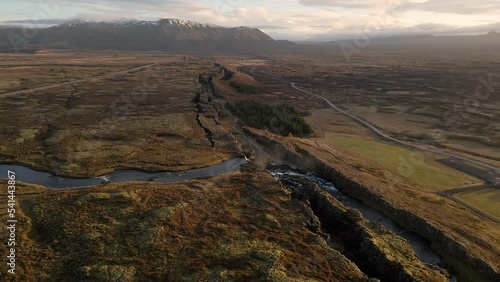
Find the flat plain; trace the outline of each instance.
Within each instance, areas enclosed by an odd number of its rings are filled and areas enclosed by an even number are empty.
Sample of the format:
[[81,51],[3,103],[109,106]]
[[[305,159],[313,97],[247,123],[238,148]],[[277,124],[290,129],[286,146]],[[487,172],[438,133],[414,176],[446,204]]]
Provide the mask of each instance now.
[[[325,102],[292,88],[290,82],[323,96],[343,109],[363,118],[392,136],[498,166],[499,118],[500,100],[496,91],[478,106],[466,110],[467,119],[453,105],[463,105],[478,84],[478,76],[499,73],[498,59],[480,55],[472,59],[456,54],[447,57],[440,54],[412,56],[404,53],[365,51],[352,63],[347,63],[341,54],[274,54],[263,56],[216,56],[208,58],[181,56],[158,52],[87,52],[51,50],[28,55],[2,55],[0,74],[7,79],[0,86],[0,116],[3,122],[0,132],[0,162],[17,163],[63,176],[94,177],[119,169],[172,172],[210,166],[252,150],[261,155],[236,128],[275,140],[290,150],[317,158],[400,211],[415,215],[497,273],[500,268],[498,259],[500,231],[494,210],[498,203],[497,196],[476,192],[443,196],[448,191],[487,184],[469,171],[458,170],[439,162],[442,157],[388,142],[354,120],[329,107]],[[106,185],[80,190],[54,191],[20,183],[20,216],[23,220],[21,237],[25,245],[22,278],[41,277],[47,280],[70,278],[104,281],[124,276],[125,281],[170,279],[189,281],[209,278],[214,280],[333,281],[367,281],[368,276],[326,240],[323,231],[313,231],[318,218],[258,166],[250,165],[232,174],[168,185],[143,182]],[[304,138],[277,135],[246,126],[220,106],[250,100],[275,105],[291,105],[314,128],[314,133]],[[438,282],[446,279],[437,270],[421,263],[408,245],[394,234],[378,230],[376,225],[366,229],[384,258],[400,264],[419,281],[430,281],[432,274]],[[450,265],[467,272],[466,277],[479,277],[477,269],[453,259],[454,253],[444,252]],[[230,82],[254,86],[256,93],[239,93]],[[220,75],[222,66],[234,72],[230,79]],[[420,221],[405,225],[407,229],[418,232]],[[428,238],[437,250],[447,244]],[[380,208],[368,198],[359,197],[365,204]],[[358,218],[337,204],[349,219]],[[213,89],[203,81],[213,75]],[[395,221],[403,224],[399,214],[389,214]],[[454,200],[453,196],[469,204],[472,208]],[[366,223],[355,222],[363,231]],[[161,250],[165,255],[157,256],[154,250]]]
[[[221,58],[225,65],[236,71],[235,80],[257,86],[261,92],[256,94],[231,94],[224,82],[219,89],[228,91],[225,97],[235,102],[244,99],[266,101],[271,104],[292,104],[315,129],[315,134],[307,138],[282,138],[259,131],[255,133],[287,145],[288,149],[303,155],[303,150],[332,166],[397,208],[418,215],[464,246],[472,256],[488,262],[497,272],[500,268],[498,257],[500,235],[497,197],[489,195],[498,189],[484,191],[484,186],[494,186],[499,177],[493,170],[471,166],[460,169],[443,164],[441,160],[450,158],[392,142],[383,138],[355,120],[331,108],[323,100],[293,89],[292,82],[306,90],[324,97],[343,110],[368,122],[386,134],[403,141],[478,161],[491,166],[499,167],[500,127],[500,94],[498,87],[500,80],[500,57],[491,50],[460,50],[453,52],[442,50],[372,50],[368,49],[358,54],[355,60],[348,62],[340,51],[326,52],[322,54],[296,55],[270,54],[259,61],[230,58]],[[462,189],[475,189],[479,191],[455,195]],[[407,223],[407,227],[419,232],[417,223]],[[366,198],[362,201],[370,204],[370,199]],[[464,273],[474,271],[463,268]],[[343,187],[344,191],[349,192],[349,187]],[[307,167],[307,162],[303,161],[302,166]]]
[[[213,71],[214,67],[209,61],[205,61],[155,53],[121,55],[110,53],[75,53],[63,52],[41,52],[34,55],[3,55],[1,75],[8,77],[9,84],[0,88],[1,94],[0,115],[4,121],[1,130],[0,150],[2,162],[15,162],[60,175],[78,177],[103,175],[119,168],[134,168],[142,170],[184,170],[212,165],[236,156],[234,141],[227,133],[214,134],[220,138],[213,147],[204,130],[197,122],[198,115],[196,107],[192,102],[201,89],[197,79],[200,73]],[[206,119],[207,126],[216,125],[216,119]],[[23,62],[22,70],[16,65],[19,61]]]
[[253,95],[256,100],[264,98],[273,103],[285,103],[294,106],[306,116],[307,122],[315,126],[317,136],[316,143],[333,150],[343,147],[362,158],[370,158],[389,171],[403,175],[425,189],[449,189],[479,185],[482,181],[466,171],[459,171],[436,162],[445,157],[388,142],[354,120],[330,108],[321,100],[297,91],[290,86],[290,82],[294,82],[301,87],[326,98],[344,110],[367,121],[388,135],[406,141],[462,156],[499,167],[500,127],[500,80],[499,57],[488,50],[460,50],[453,52],[442,50],[372,50],[368,48],[356,56],[351,62],[347,61],[341,52],[324,54],[296,55],[269,55],[268,60],[254,61],[233,61],[233,67],[255,78],[262,91],[261,95]]

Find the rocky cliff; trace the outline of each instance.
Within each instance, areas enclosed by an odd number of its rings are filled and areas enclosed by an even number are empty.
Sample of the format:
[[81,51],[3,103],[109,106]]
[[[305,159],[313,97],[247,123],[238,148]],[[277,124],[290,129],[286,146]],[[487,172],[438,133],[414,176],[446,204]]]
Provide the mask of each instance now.
[[422,236],[432,242],[434,248],[446,259],[447,263],[451,264],[458,273],[460,278],[466,281],[500,281],[500,275],[493,265],[488,263],[480,257],[473,256],[463,244],[454,239],[451,235],[445,232],[430,221],[407,210],[399,208],[371,190],[350,178],[308,151],[295,145],[286,144],[254,130],[247,129],[246,133],[256,139],[262,144],[266,146],[268,152],[289,163],[299,168],[314,172],[319,176],[329,180],[336,185],[336,187],[344,193],[358,199],[382,212],[393,219],[402,226]]
[[421,262],[407,241],[398,236],[380,224],[367,221],[360,213],[345,206],[311,181],[306,179],[289,176],[283,181],[286,186],[293,190],[292,197],[301,201],[310,210],[311,218],[317,217],[318,220],[310,220],[312,229],[321,234],[320,230],[326,232],[329,241],[338,243],[343,254],[356,263],[364,273],[371,277],[378,278],[382,281],[396,282],[415,281],[447,281],[446,272],[437,268]]

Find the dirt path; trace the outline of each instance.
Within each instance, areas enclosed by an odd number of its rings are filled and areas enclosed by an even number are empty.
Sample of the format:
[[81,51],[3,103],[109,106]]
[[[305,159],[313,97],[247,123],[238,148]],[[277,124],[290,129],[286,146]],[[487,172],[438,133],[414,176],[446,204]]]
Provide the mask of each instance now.
[[150,64],[134,68],[113,72],[107,74],[96,76],[75,80],[52,84],[50,85],[46,85],[33,88],[8,92],[0,94],[0,98],[12,97],[13,96],[25,94],[29,94],[37,91],[44,90],[66,85],[70,85],[76,83],[80,83],[112,77],[118,75],[134,72],[157,65],[157,63],[153,63],[155,64]]

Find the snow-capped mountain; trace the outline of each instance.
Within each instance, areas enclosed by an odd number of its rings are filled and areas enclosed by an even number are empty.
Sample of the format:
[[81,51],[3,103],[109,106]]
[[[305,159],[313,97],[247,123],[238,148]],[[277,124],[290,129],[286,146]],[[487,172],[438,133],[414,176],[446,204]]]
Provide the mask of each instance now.
[[[285,43],[273,40],[270,36],[255,28],[243,27],[229,28],[211,24],[177,19],[162,19],[158,21],[124,20],[108,21],[87,21],[75,19],[47,28],[38,30],[35,36],[27,41],[25,46],[34,46],[38,48],[75,48],[98,49],[147,50],[161,50],[191,52],[219,52],[248,51],[253,48],[268,48]],[[0,44],[6,45],[10,42],[0,39]]]
[[84,25],[88,26],[97,27],[122,27],[139,26],[156,25],[160,25],[174,27],[180,27],[203,28],[220,28],[221,26],[216,25],[212,24],[189,21],[184,20],[180,19],[164,19],[157,21],[151,21],[135,20],[127,19],[108,21],[91,21],[76,19],[59,24],[58,27],[75,27]]

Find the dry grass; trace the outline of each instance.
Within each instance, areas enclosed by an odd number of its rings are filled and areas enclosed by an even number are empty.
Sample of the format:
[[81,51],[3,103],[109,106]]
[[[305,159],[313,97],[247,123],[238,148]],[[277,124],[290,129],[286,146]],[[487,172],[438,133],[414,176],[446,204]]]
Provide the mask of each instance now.
[[[282,79],[299,83],[301,87],[322,95],[341,107],[350,111],[368,120],[386,132],[403,139],[459,150],[461,154],[499,165],[498,146],[500,130],[498,126],[500,105],[500,93],[498,89],[485,100],[480,100],[477,106],[464,106],[470,99],[474,99],[474,93],[480,82],[478,77],[500,72],[498,65],[500,56],[477,52],[447,54],[434,50],[416,55],[403,50],[363,50],[356,61],[347,64],[342,53],[329,50],[323,54],[307,54],[273,55],[269,60],[259,61],[222,58],[220,61],[246,72],[255,71],[255,77],[263,92],[260,96],[252,99],[264,99],[272,103],[286,103],[313,115],[313,119],[317,118],[315,111],[324,111],[328,106],[320,100],[295,90],[287,83],[275,79]],[[354,122],[346,123],[336,115],[322,118],[325,123],[336,123],[337,127],[330,129],[334,132],[349,133],[363,127]],[[466,146],[462,140],[453,136],[472,136]],[[328,126],[324,129],[319,122],[318,129],[329,131]],[[351,130],[345,125],[350,124]]]
[[[498,116],[500,92],[496,91],[475,110],[480,113],[473,113],[464,119],[464,112],[457,108],[451,117],[442,115],[455,105],[460,105],[473,94],[478,84],[478,76],[498,72],[499,56],[493,56],[489,53],[456,53],[444,55],[439,52],[420,53],[416,56],[403,50],[365,50],[351,63],[347,63],[340,52],[314,55],[273,55],[271,60],[256,62],[224,58],[225,62],[247,73],[255,69],[257,82],[264,91],[260,96],[251,98],[265,100],[274,104],[284,103],[292,105],[305,114],[311,114],[306,119],[320,134],[313,139],[279,138],[280,142],[292,149],[297,146],[319,157],[348,177],[368,187],[371,191],[398,208],[409,211],[425,219],[464,246],[471,255],[490,264],[496,271],[500,270],[498,259],[500,234],[497,224],[450,200],[434,194],[436,190],[475,182],[474,178],[466,176],[437,164],[431,159],[424,161],[423,166],[430,171],[414,174],[409,178],[402,176],[395,167],[398,154],[393,151],[405,150],[376,142],[365,144],[344,139],[343,146],[327,141],[329,137],[340,133],[357,135],[362,139],[375,137],[359,124],[327,109],[327,105],[320,100],[294,90],[287,83],[276,79],[298,82],[302,87],[326,97],[344,109],[357,112],[386,132],[398,138],[431,145],[457,149],[456,153],[497,165],[496,154],[487,153],[496,150],[499,135]],[[227,91],[224,96],[231,101],[240,101],[245,98]],[[452,139],[448,136],[476,136],[464,146],[463,140]],[[431,175],[432,170],[445,173],[446,177]],[[365,146],[382,151],[378,152],[369,151]],[[482,141],[481,146],[476,145],[478,139]]]
[[[212,119],[207,119],[207,127],[213,128],[216,147],[212,148],[203,130],[196,121],[196,106],[191,102],[200,86],[197,80],[198,74],[217,70],[208,61],[194,60],[185,60],[181,57],[167,56],[158,59],[158,54],[150,54],[76,53],[56,53],[29,55],[15,55],[16,59],[25,58],[23,69],[14,71],[18,75],[27,75],[32,72],[51,81],[51,73],[44,68],[58,67],[62,64],[82,64],[81,71],[77,76],[82,77],[100,74],[94,72],[95,65],[103,65],[102,72],[127,69],[151,63],[155,57],[160,64],[154,67],[113,77],[68,85],[5,98],[1,97],[0,116],[3,120],[9,120],[0,131],[0,161],[20,163],[61,175],[74,176],[94,176],[110,172],[117,168],[135,168],[145,170],[164,170],[175,171],[208,166],[224,161],[238,154],[234,141],[227,132]],[[15,59],[3,54],[12,65]]]
[[[497,223],[479,215],[460,204],[427,191],[395,173],[388,172],[386,168],[377,163],[367,159],[361,159],[358,154],[353,154],[351,150],[340,149],[334,150],[323,147],[318,147],[314,141],[295,138],[285,138],[273,136],[293,150],[295,146],[316,156],[339,171],[344,175],[361,184],[396,208],[408,211],[423,218],[450,236],[465,247],[472,256],[482,259],[498,271],[500,267],[498,257],[500,242],[500,231]],[[307,166],[309,162],[302,160],[303,164]],[[260,134],[269,134],[261,131]]]
[[[307,230],[300,218],[301,207],[293,203],[278,183],[267,173],[248,168],[246,172],[208,179],[168,185],[145,183],[132,183],[70,191],[43,191],[40,195],[21,196],[17,202],[23,208],[18,211],[19,222],[18,235],[23,242],[19,249],[18,279],[30,280],[34,277],[43,280],[81,280],[106,281],[122,274],[124,281],[156,281],[160,280],[179,281],[223,280],[240,281],[352,281],[365,277],[355,265],[330,247],[316,235]],[[32,188],[24,186],[19,188],[19,193]],[[3,243],[0,248],[3,258],[6,250]],[[6,232],[1,232],[0,237],[4,242]]]

